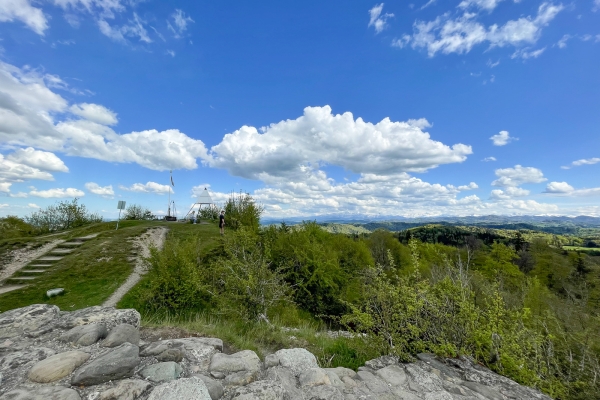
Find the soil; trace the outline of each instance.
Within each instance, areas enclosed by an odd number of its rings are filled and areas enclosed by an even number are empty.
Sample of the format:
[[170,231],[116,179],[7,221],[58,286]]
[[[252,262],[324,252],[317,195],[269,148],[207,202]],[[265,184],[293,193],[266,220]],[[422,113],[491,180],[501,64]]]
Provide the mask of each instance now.
[[168,229],[164,227],[158,227],[150,229],[140,236],[134,239],[137,250],[137,254],[135,258],[135,265],[134,270],[124,283],[109,297],[102,306],[105,307],[115,307],[116,305],[130,289],[138,283],[141,278],[147,271],[147,265],[145,260],[150,256],[150,248],[155,247],[161,249],[164,243]]

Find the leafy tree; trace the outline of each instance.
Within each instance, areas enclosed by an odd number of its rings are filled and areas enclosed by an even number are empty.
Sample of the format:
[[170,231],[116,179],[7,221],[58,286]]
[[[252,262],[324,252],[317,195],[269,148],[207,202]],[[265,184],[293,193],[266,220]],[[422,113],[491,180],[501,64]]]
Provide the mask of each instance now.
[[124,216],[123,214],[123,219],[128,220],[153,220],[157,218],[153,215],[151,211],[147,208],[137,204],[132,204],[127,207]]
[[88,212],[86,206],[78,203],[78,197],[70,201],[61,201],[44,209],[39,210],[26,217],[25,221],[41,233],[63,230],[79,227],[88,224],[102,222],[102,217],[98,214]]
[[225,212],[227,226],[235,230],[245,227],[254,231],[258,232],[260,225],[260,217],[264,211],[264,207],[260,205],[257,205],[251,195],[240,191],[236,196],[233,192],[227,201],[224,208]]

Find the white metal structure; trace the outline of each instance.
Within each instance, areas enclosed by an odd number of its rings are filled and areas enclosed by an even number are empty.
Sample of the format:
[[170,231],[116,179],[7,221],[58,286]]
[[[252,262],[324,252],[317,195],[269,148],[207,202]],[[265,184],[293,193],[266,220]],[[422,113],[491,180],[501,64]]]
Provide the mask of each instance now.
[[185,219],[188,219],[190,215],[196,206],[198,206],[198,209],[196,215],[198,215],[198,214],[202,208],[203,205],[209,207],[214,206],[214,203],[206,187],[203,191],[198,197],[196,203],[194,203],[188,212],[185,217]]

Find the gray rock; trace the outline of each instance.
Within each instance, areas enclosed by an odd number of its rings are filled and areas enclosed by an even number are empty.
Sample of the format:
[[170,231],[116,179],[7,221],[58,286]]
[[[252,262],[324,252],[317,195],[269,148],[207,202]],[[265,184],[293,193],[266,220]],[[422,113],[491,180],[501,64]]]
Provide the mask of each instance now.
[[409,387],[414,388],[420,388],[414,391],[427,392],[436,392],[444,390],[441,378],[434,374],[427,371],[421,363],[424,363],[420,361],[418,363],[405,364],[405,369],[409,376]]
[[504,396],[495,390],[482,384],[475,382],[464,382],[462,385],[477,393],[481,395],[487,400],[504,400],[505,398]]
[[305,394],[305,399],[316,400],[344,400],[344,396],[336,387],[328,385],[320,385],[318,386],[309,387]]
[[49,383],[60,379],[72,373],[77,368],[90,358],[90,354],[79,351],[70,351],[51,356],[37,363],[29,372],[28,376],[29,380],[39,383]]
[[377,370],[376,375],[382,379],[386,382],[391,386],[399,386],[405,384],[407,380],[406,374],[403,368],[398,365],[390,365],[381,369]]
[[178,363],[170,361],[171,362],[163,362],[146,366],[146,367],[139,371],[139,375],[145,379],[149,380],[156,383],[167,382],[179,378],[183,371],[183,369]]
[[8,311],[0,314],[0,339],[12,338],[25,336],[28,337],[37,337],[52,330],[55,324],[59,314],[59,309],[57,306],[44,304],[33,305]]
[[23,367],[30,368],[38,362],[47,358],[55,354],[55,351],[51,349],[43,347],[33,347],[28,350],[10,353],[0,358],[0,372],[15,370]]
[[81,398],[77,391],[72,389],[60,386],[55,386],[51,387],[42,387],[31,389],[19,388],[6,393],[0,397],[0,400],[81,400]]
[[184,338],[182,339],[174,339],[164,340],[148,344],[141,349],[140,356],[144,357],[157,356],[169,349],[180,349],[184,354],[184,359],[193,365],[198,367],[196,372],[204,372],[208,371],[209,364],[212,356],[222,349],[222,341],[218,339],[208,338]]
[[296,378],[291,370],[287,368],[280,366],[275,366],[267,370],[267,380],[271,380],[279,383],[283,387],[287,397],[291,400],[302,399],[304,399],[303,391],[297,388],[297,383]]
[[397,365],[399,360],[398,357],[392,356],[384,356],[365,362],[365,366],[371,368],[376,371],[382,368],[384,368],[390,365]]
[[212,400],[207,388],[203,380],[197,377],[193,377],[189,378],[184,378],[162,384],[154,389],[148,398],[148,400]]
[[268,364],[270,367],[278,365],[288,368],[296,375],[300,374],[303,371],[312,368],[318,368],[316,357],[311,353],[305,349],[301,348],[295,348],[293,349],[282,349],[273,354],[268,356]]
[[101,344],[101,346],[106,347],[115,347],[127,342],[132,344],[138,346],[140,341],[140,335],[138,329],[132,325],[126,324],[120,324],[113,328],[106,337],[106,338]]
[[138,328],[140,323],[140,314],[134,309],[116,309],[113,307],[105,307],[95,306],[62,314],[57,324],[63,329],[70,329],[76,326],[85,325],[93,323],[100,323],[105,325],[109,330],[120,324],[128,324]]
[[352,378],[356,376],[356,372],[348,368],[342,367],[338,367],[334,368],[325,368],[326,371],[330,371],[334,373],[341,379],[345,376]]
[[390,390],[388,384],[371,373],[366,371],[359,371],[357,374],[357,378],[363,382],[364,382],[368,389],[372,392],[378,395],[386,393],[390,393]]
[[331,385],[335,386],[339,388],[343,388],[345,386],[343,382],[342,382],[337,374],[329,369],[323,369],[323,370],[327,375],[328,376],[331,383]]
[[88,346],[107,336],[107,330],[105,325],[97,323],[91,323],[93,324],[78,326],[73,328],[59,337],[59,340],[79,346]]
[[242,371],[227,375],[223,381],[223,385],[227,388],[243,386],[247,385],[257,380],[258,376],[258,371]]
[[224,390],[222,384],[218,381],[204,375],[199,374],[194,376],[202,379],[206,386],[212,400],[218,400],[224,395]]
[[226,396],[226,400],[231,400],[235,399],[240,400],[285,400],[285,389],[277,382],[269,380],[254,382],[246,386],[240,387],[234,390],[230,395]]
[[220,372],[212,371],[214,372],[210,372],[210,374],[213,378],[218,379],[222,379],[226,378],[227,375],[221,372]]
[[158,355],[156,357],[157,360],[162,362],[169,361],[179,362],[182,361],[185,354],[181,349],[177,349],[173,348],[175,349],[168,349],[164,351]]
[[447,392],[442,390],[443,391],[437,391],[433,392],[425,393],[423,397],[424,400],[454,400],[454,398],[451,394]]
[[127,379],[119,382],[117,386],[101,393],[98,400],[134,400],[148,390],[152,385],[148,382],[137,379]]
[[64,288],[57,288],[48,290],[47,289],[46,296],[49,298],[60,295],[64,293]]
[[135,368],[140,363],[140,359],[138,355],[139,351],[138,347],[129,343],[124,344],[111,350],[85,365],[77,370],[71,380],[72,385],[80,385],[87,386],[94,385],[113,380],[127,378],[132,376]]
[[311,368],[300,373],[298,377],[299,381],[301,387],[310,386],[327,385],[331,385],[331,381],[327,373],[323,369],[319,368]]
[[230,355],[219,353],[214,354],[211,359],[209,369],[210,372],[221,372],[227,375],[231,373],[243,371],[259,371],[261,366],[260,360],[256,353],[250,350],[246,350]]
[[348,387],[355,387],[357,386],[357,382],[348,376],[343,376],[341,379],[341,380],[347,388]]

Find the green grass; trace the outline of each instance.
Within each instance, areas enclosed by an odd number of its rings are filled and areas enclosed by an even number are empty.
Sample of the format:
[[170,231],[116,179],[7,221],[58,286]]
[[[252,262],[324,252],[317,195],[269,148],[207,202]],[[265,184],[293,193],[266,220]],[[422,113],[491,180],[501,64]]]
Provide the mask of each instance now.
[[566,245],[562,247],[564,250],[571,251],[592,252],[600,252],[600,248],[583,247],[577,246],[566,246]]

